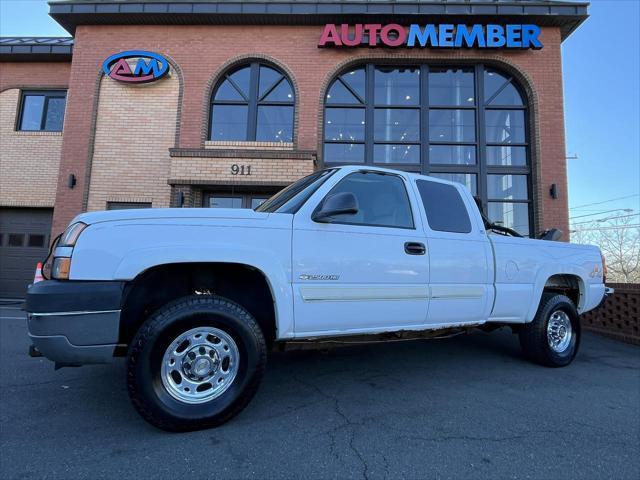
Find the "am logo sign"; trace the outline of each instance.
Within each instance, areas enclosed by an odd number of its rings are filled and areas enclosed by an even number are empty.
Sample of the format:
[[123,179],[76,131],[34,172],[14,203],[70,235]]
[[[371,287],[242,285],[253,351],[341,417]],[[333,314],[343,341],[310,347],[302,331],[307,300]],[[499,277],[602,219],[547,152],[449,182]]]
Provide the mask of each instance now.
[[[135,84],[140,84],[153,82],[162,78],[168,74],[169,70],[169,61],[164,57],[156,53],[142,50],[131,50],[122,52],[109,56],[103,63],[103,70],[104,74],[115,80],[126,83]],[[136,59],[135,64],[127,60],[131,59]]]

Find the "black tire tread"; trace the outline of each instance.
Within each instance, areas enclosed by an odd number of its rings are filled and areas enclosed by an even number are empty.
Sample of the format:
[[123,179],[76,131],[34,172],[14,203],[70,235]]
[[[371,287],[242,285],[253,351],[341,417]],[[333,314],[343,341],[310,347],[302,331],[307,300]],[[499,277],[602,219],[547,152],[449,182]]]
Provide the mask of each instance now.
[[[214,427],[223,424],[243,410],[253,397],[258,388],[266,366],[267,348],[263,333],[253,316],[240,305],[226,298],[215,295],[193,295],[174,300],[150,316],[143,324],[134,337],[128,349],[127,362],[127,389],[133,405],[143,418],[153,425],[161,429],[174,432],[181,432]],[[145,344],[172,314],[185,308],[192,309],[194,313],[203,307],[211,308],[211,306],[224,310],[240,319],[251,329],[258,340],[259,352],[259,366],[243,393],[224,414],[218,416],[212,420],[199,422],[195,424],[184,422],[174,422],[162,416],[157,415],[152,411],[142,395],[137,390],[134,371],[136,362]]]
[[[570,363],[575,355],[575,352],[567,362],[560,363],[552,357],[547,341],[547,318],[552,308],[561,303],[565,303],[570,305],[573,311],[573,315],[577,318],[577,312],[573,303],[569,298],[561,294],[545,292],[542,296],[537,312],[532,322],[525,324],[519,333],[520,344],[526,357],[532,361],[541,365],[549,367],[560,367],[565,366]],[[578,327],[576,334],[578,335],[578,344],[580,332]]]

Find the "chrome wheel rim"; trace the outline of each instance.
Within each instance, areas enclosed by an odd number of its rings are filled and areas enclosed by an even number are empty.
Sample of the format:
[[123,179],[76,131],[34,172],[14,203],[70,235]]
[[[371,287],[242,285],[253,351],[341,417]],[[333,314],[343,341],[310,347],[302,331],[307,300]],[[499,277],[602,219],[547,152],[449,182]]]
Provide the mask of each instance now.
[[238,348],[232,337],[222,330],[212,327],[198,327],[185,332],[173,340],[166,350],[162,359],[161,375],[163,387],[173,398],[184,403],[195,404],[205,403],[222,395],[230,386],[237,375],[240,357]]
[[561,353],[565,351],[571,342],[573,334],[571,321],[568,315],[563,310],[556,310],[550,316],[547,328],[547,334],[549,346],[555,353]]

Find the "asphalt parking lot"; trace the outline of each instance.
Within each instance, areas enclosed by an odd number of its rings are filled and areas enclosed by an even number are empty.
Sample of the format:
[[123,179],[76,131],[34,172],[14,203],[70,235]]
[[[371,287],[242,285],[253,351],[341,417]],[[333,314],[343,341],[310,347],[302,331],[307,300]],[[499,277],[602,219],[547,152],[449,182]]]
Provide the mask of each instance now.
[[14,307],[0,307],[0,389],[1,477],[7,479],[32,478],[323,478],[530,478],[535,479],[640,478],[640,349],[591,334],[584,335],[581,353],[571,367],[550,370],[522,360],[517,339],[505,330],[489,334],[479,333],[449,339],[347,347],[325,351],[277,353],[270,357],[267,373],[257,397],[241,415],[219,429],[183,434],[167,434],[146,424],[130,406],[124,383],[124,361],[109,365],[55,370],[48,360],[28,358],[25,315]]

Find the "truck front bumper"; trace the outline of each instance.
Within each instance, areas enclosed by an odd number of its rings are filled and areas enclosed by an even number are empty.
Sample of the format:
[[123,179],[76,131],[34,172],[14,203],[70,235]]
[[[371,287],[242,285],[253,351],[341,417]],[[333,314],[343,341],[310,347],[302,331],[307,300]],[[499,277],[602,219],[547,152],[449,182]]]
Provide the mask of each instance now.
[[57,366],[107,363],[112,361],[115,349],[118,345],[120,318],[124,282],[62,281],[49,280],[36,283],[28,289],[25,305],[29,336],[33,344],[42,355],[55,362]]

